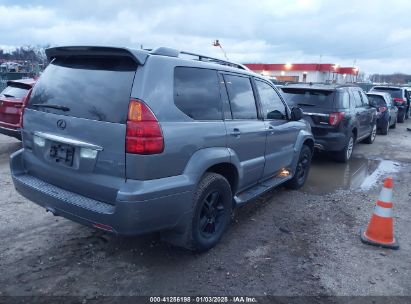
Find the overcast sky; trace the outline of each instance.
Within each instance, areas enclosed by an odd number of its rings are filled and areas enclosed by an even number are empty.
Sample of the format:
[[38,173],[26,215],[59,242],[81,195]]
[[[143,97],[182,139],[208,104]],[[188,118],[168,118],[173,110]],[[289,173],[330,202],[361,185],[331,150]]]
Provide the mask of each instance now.
[[222,51],[212,45],[213,40],[219,39],[230,60],[245,63],[318,63],[321,55],[321,63],[335,63],[345,66],[350,66],[354,64],[367,73],[387,73],[398,72],[411,73],[411,0],[268,0],[200,1],[170,0],[166,1],[108,0],[36,1],[0,0],[0,47],[4,48],[29,44],[40,45],[119,45],[123,46],[153,48],[160,46],[168,46],[223,58]]

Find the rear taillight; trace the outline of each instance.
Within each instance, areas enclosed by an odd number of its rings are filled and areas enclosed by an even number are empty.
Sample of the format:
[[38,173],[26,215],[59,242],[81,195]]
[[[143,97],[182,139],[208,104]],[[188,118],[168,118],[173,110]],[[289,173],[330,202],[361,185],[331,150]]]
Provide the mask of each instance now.
[[20,118],[20,126],[22,129],[23,125],[23,117],[25,108],[28,103],[32,93],[32,89],[31,88],[28,92],[28,93],[24,99],[23,98],[22,104],[22,108]]
[[383,112],[387,111],[388,108],[384,106],[383,107],[379,107],[378,110],[378,111],[382,113]]
[[399,103],[401,104],[406,102],[406,99],[404,98],[394,98],[394,102]]
[[157,119],[148,106],[141,101],[136,99],[130,99],[126,133],[126,152],[136,154],[157,154],[163,152],[164,148],[164,141],[160,125]]
[[344,118],[345,116],[345,112],[337,112],[329,114],[329,124],[333,126],[335,126],[339,124]]

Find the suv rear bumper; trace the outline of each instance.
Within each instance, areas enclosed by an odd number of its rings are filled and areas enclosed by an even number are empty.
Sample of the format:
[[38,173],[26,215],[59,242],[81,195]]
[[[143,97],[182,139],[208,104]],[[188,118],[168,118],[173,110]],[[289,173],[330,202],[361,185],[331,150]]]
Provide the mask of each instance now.
[[346,135],[342,133],[331,133],[331,132],[326,135],[322,136],[318,136],[316,135],[314,136],[315,142],[315,147],[321,150],[330,151],[340,151],[344,149],[346,144],[347,144],[348,139]]
[[0,134],[2,134],[13,137],[17,139],[21,140],[21,131],[20,129],[16,129],[8,128],[0,126]]
[[[163,230],[177,229],[184,226],[184,220],[191,211],[193,187],[188,183],[176,190],[175,183],[171,183],[170,195],[165,195],[163,190],[160,197],[152,198],[145,200],[136,201],[137,191],[128,192],[120,189],[116,201],[113,205],[92,199],[55,186],[28,174],[24,169],[23,149],[12,154],[10,163],[13,182],[17,191],[26,198],[43,207],[55,215],[62,216],[78,223],[108,231],[121,235],[136,235]],[[125,182],[125,190],[133,189],[133,183]],[[164,190],[164,179],[158,180]],[[138,195],[144,194],[144,190],[138,189]]]

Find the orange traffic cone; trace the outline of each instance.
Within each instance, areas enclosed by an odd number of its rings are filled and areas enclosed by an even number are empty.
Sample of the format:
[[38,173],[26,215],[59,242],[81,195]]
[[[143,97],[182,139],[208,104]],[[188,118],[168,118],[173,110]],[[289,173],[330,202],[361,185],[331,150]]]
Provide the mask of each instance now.
[[378,201],[376,203],[374,212],[366,230],[361,232],[361,241],[367,244],[386,248],[397,249],[400,247],[393,235],[393,222],[392,209],[393,205],[392,200],[392,194],[393,182],[392,177],[387,177],[384,182],[384,186],[380,193]]

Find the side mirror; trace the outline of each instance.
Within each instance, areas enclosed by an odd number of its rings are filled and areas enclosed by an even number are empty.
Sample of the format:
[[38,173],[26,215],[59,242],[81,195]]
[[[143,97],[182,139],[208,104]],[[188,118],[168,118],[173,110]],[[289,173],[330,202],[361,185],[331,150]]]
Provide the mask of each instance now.
[[302,119],[303,117],[303,112],[301,108],[297,107],[293,107],[291,111],[291,120],[294,121],[298,121]]

